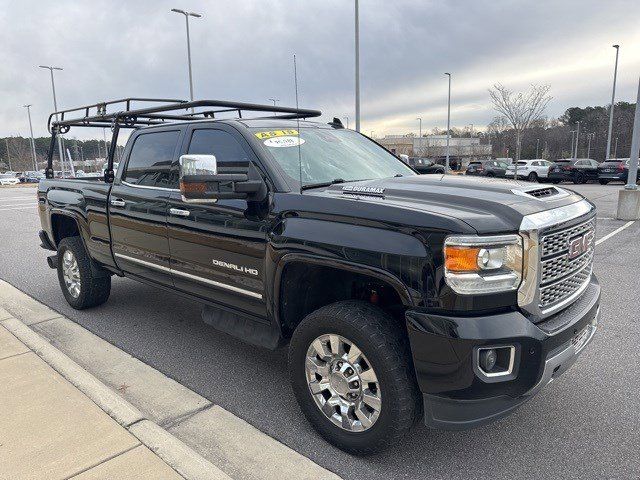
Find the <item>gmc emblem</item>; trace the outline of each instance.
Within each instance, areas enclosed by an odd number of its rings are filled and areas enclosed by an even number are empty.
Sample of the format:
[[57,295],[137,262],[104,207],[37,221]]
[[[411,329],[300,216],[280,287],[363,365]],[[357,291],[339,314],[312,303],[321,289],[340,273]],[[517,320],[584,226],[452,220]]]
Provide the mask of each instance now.
[[587,252],[594,237],[594,232],[590,231],[570,241],[569,246],[568,258],[573,259]]

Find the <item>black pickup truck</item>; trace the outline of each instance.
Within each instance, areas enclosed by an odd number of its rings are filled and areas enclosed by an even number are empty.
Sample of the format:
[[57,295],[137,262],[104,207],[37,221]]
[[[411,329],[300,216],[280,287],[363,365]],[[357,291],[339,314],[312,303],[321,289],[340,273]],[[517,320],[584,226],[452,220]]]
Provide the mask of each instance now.
[[[113,126],[114,136],[108,165],[112,164],[119,129],[133,128],[116,172],[108,166],[103,179],[53,180],[52,157],[38,193],[42,246],[56,252],[47,261],[57,270],[62,292],[70,305],[80,310],[108,301],[112,275],[126,276],[203,302],[203,320],[221,331],[270,350],[288,345],[292,390],[307,420],[331,443],[354,454],[372,453],[394,442],[421,417],[432,428],[463,429],[485,424],[510,413],[571,366],[593,337],[599,316],[600,287],[592,271],[595,237],[595,207],[580,195],[557,187],[491,179],[448,175],[422,176],[372,140],[333,121],[328,124],[306,120],[319,115],[317,111],[206,101],[132,109],[107,114],[105,104],[98,104],[96,115],[84,106],[79,117],[51,122],[52,139],[74,126]],[[218,119],[218,112],[237,109],[237,118]],[[263,118],[246,118],[246,111],[263,112]],[[188,113],[187,108],[210,109]]]

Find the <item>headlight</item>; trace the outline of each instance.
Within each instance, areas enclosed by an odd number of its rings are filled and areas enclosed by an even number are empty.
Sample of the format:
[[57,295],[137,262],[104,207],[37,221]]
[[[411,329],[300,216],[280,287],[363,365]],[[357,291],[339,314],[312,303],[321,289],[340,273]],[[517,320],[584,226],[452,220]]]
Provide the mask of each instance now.
[[445,266],[445,279],[448,285],[456,292],[460,294],[482,294],[517,290],[521,282],[523,250],[521,237],[517,235],[504,235],[502,236],[451,236],[446,239],[444,248]]

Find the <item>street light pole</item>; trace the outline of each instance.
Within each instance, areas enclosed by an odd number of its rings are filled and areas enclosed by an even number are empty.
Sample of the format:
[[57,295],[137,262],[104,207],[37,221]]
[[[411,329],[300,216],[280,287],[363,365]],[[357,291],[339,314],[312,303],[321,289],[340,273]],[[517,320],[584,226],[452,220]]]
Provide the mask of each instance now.
[[539,139],[540,138],[536,139],[536,158],[539,158]]
[[579,142],[580,126],[580,121],[578,121],[576,122],[577,126],[576,135],[575,148],[574,159],[577,159],[578,157],[578,146]]
[[627,183],[625,186],[625,190],[637,190],[636,181],[637,183],[639,148],[640,150],[640,82],[639,82],[636,106],[635,110],[630,157]]
[[359,30],[359,0],[355,0],[355,107],[356,127],[356,131],[360,132],[360,73]]
[[[39,68],[49,69],[50,73],[52,87],[53,97],[55,116],[56,121],[58,121],[58,117],[57,112],[58,111],[56,95],[54,78],[53,71],[58,70],[62,71],[64,69],[60,67],[51,66],[39,65]],[[59,156],[62,174],[63,178],[65,172],[64,163],[64,159],[62,141],[62,134],[57,135],[59,151]]]
[[618,158],[617,155],[618,140],[618,136],[616,136],[615,139],[614,154],[614,158]]
[[588,133],[587,135],[588,143],[587,158],[590,158],[590,149],[591,141],[593,133]]
[[[183,14],[185,16],[186,26],[187,45],[188,67],[189,80],[190,94],[190,100],[192,103],[194,99],[193,90],[192,68],[191,59],[190,37],[189,22],[189,17],[201,18],[202,14],[191,12],[189,12],[179,9],[174,8],[170,11],[177,13]],[[194,111],[193,106],[191,109],[192,113]]]
[[605,160],[608,160],[610,156],[610,152],[612,132],[614,110],[615,98],[615,94],[617,74],[618,61],[619,51],[619,45],[612,45],[616,50],[614,73],[613,79],[612,98],[611,102],[610,111],[607,142],[606,155]]
[[268,100],[273,102],[273,106],[275,107],[276,106],[276,102],[280,101],[280,99],[273,98],[269,98]]
[[30,131],[30,140],[33,160],[34,166],[34,171],[38,172],[38,169],[36,157],[35,145],[33,133],[32,122],[30,114],[30,110],[31,104],[23,105],[23,107],[27,109]]
[[421,141],[422,135],[422,119],[421,117],[417,117],[419,118],[415,118],[419,121],[419,128],[418,147],[418,154],[421,155],[421,147],[422,139]]
[[345,115],[346,116],[342,117],[346,119],[346,128],[349,129],[349,116]]
[[445,72],[448,77],[448,91],[447,114],[447,127],[446,150],[445,173],[449,173],[450,155],[450,116],[451,94],[451,73]]
[[570,156],[573,157],[574,151],[574,135],[576,131],[574,130],[572,130],[570,131],[571,135],[571,143],[570,152]]

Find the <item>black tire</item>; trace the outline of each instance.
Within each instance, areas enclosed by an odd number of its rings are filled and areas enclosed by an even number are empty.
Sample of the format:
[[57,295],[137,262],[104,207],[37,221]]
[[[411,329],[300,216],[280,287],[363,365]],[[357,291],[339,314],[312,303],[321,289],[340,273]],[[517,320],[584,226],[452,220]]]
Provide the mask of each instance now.
[[605,185],[609,183],[609,180],[600,179],[599,182],[601,185]]
[[[64,296],[69,305],[76,309],[80,310],[97,306],[106,302],[110,295],[111,283],[111,278],[108,272],[93,264],[85,249],[81,239],[77,236],[65,238],[59,242],[58,249],[58,266],[57,270],[59,282]],[[66,251],[71,253],[77,264],[77,269],[80,281],[79,292],[78,296],[73,295],[65,282],[64,275],[63,259]]]
[[[411,353],[406,335],[396,321],[379,308],[369,303],[357,301],[342,301],[321,308],[308,315],[298,326],[292,336],[289,351],[289,371],[294,392],[302,412],[314,428],[328,441],[340,449],[356,455],[372,454],[386,448],[401,438],[416,422],[422,415],[422,401],[414,375]],[[345,430],[332,423],[319,408],[311,394],[305,372],[305,364],[307,352],[312,342],[319,337],[328,334],[336,334],[352,341],[362,352],[377,375],[382,401],[379,416],[373,425],[364,431],[356,432]]]
[[495,173],[491,172],[490,172],[486,174],[486,177],[494,177],[496,176]]
[[536,173],[534,172],[530,172],[527,177],[527,180],[530,182],[538,182],[538,177]]
[[586,180],[584,174],[581,172],[577,172],[575,175],[574,180],[574,184],[582,184],[586,182]]
[[553,184],[558,184],[562,181],[560,180],[551,180],[550,182]]

